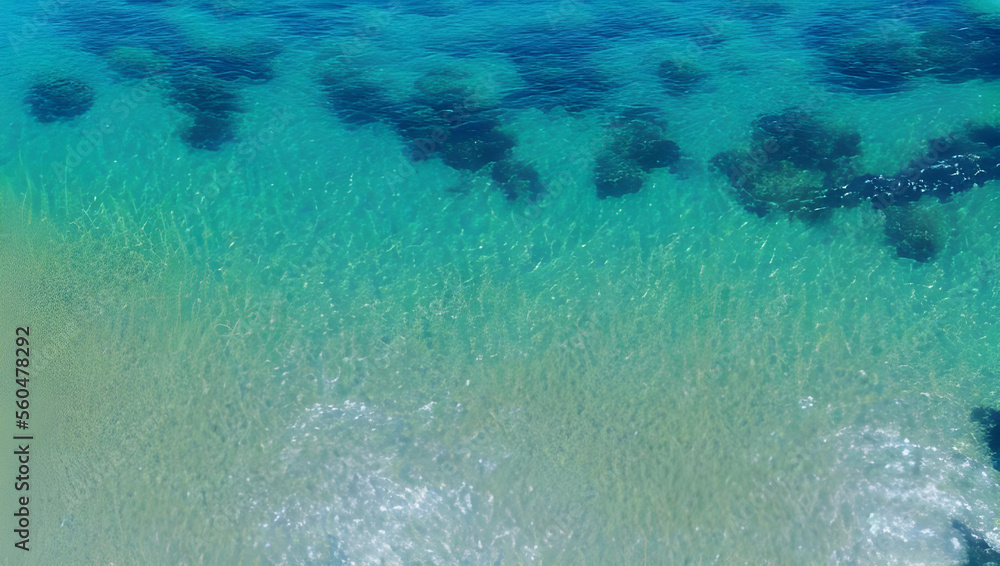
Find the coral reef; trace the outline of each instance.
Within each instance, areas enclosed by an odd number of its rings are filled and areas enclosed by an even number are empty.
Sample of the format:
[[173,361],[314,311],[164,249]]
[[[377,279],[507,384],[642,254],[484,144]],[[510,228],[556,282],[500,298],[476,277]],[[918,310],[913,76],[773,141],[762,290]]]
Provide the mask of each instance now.
[[507,159],[496,162],[493,166],[491,173],[492,180],[496,181],[508,200],[522,199],[531,202],[544,192],[544,187],[540,180],[538,173],[534,168],[525,163],[511,159]]
[[943,246],[945,235],[944,220],[939,210],[931,206],[912,205],[898,206],[886,209],[886,217],[885,232],[890,244],[895,246],[898,256],[902,258],[908,258],[920,262],[929,262],[934,258]]
[[972,411],[970,417],[972,421],[982,425],[984,436],[984,441],[991,455],[992,464],[995,469],[1000,471],[1000,410],[989,408],[979,407]]
[[636,192],[641,188],[645,175],[653,169],[671,167],[677,163],[681,157],[681,151],[676,143],[666,138],[666,124],[642,109],[626,112],[615,120],[611,127],[611,138],[607,146],[598,155],[595,163],[594,178],[598,198],[617,197]]
[[225,143],[235,140],[237,127],[236,119],[243,109],[238,94],[228,82],[221,80],[204,70],[197,70],[185,76],[175,76],[171,82],[172,89],[170,95],[173,100],[190,119],[190,123],[181,138],[192,148],[218,151]]
[[992,549],[985,539],[982,533],[975,532],[966,525],[960,521],[956,520],[952,522],[952,527],[960,533],[966,545],[966,552],[967,556],[965,566],[990,566],[1000,563],[1000,553]]
[[853,17],[849,14],[829,14],[829,22],[809,27],[806,31],[806,43],[819,51],[827,71],[826,82],[862,94],[875,94],[896,92],[908,88],[911,80],[920,77],[932,77],[945,82],[962,82],[975,79],[992,80],[1000,77],[1000,24],[986,17],[968,14],[950,7],[954,11],[945,17],[928,18],[923,21],[900,22],[889,16],[877,37],[870,33],[870,17]]
[[623,155],[609,151],[605,151],[597,156],[594,172],[594,179],[598,198],[619,197],[626,194],[638,192],[642,186],[644,179],[643,170],[632,160]]
[[860,202],[860,197],[854,197],[845,188],[854,175],[853,162],[859,151],[860,135],[856,132],[828,124],[811,114],[793,109],[778,114],[762,116],[753,122],[749,146],[717,154],[711,161],[717,168],[728,175],[738,201],[751,212],[762,216],[772,211],[803,214]]
[[490,163],[505,159],[513,148],[515,143],[512,137],[502,131],[498,122],[494,120],[476,120],[461,123],[445,132],[445,137],[441,143],[439,152],[443,161],[449,166],[456,169],[477,170]]
[[83,114],[91,108],[96,98],[95,90],[88,84],[79,79],[61,77],[57,78],[46,78],[38,80],[30,87],[23,101],[29,106],[30,113],[38,122],[51,122],[68,120]]

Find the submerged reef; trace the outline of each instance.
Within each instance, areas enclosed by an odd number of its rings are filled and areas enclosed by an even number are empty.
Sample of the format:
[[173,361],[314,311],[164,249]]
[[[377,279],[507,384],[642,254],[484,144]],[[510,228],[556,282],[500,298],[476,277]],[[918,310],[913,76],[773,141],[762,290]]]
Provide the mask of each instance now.
[[718,154],[712,160],[713,165],[728,176],[736,198],[746,209],[760,216],[776,211],[800,214],[813,212],[852,203],[844,188],[855,174],[854,159],[859,153],[860,134],[851,130],[828,124],[811,114],[793,109],[778,114],[762,116],[753,122],[750,142],[747,146]]
[[609,142],[597,156],[594,171],[594,179],[598,198],[618,197],[639,191],[647,173],[654,169],[663,168],[671,168],[681,159],[681,151],[677,144],[666,137],[666,124],[654,116],[635,113],[627,113],[616,119],[610,128],[611,133]]
[[637,192],[641,189],[645,177],[641,168],[633,161],[622,155],[609,151],[604,151],[597,156],[594,172],[594,181],[598,198],[618,197]]
[[974,531],[961,521],[956,520],[952,522],[952,527],[961,535],[966,547],[967,558],[964,566],[988,566],[1000,564],[1000,553],[990,547],[982,533]]
[[844,188],[846,192],[859,198],[871,200],[876,209],[915,202],[924,196],[931,196],[943,201],[955,194],[982,185],[991,180],[1000,178],[1000,151],[997,126],[988,124],[970,124],[964,132],[929,141],[927,154],[913,160],[903,171],[893,176],[866,175],[855,178]]
[[387,123],[410,147],[410,159],[417,161],[438,157],[452,169],[476,172],[491,166],[488,173],[510,201],[518,198],[533,199],[545,190],[537,173],[529,164],[511,159],[516,140],[504,128],[501,121],[502,111],[491,98],[483,84],[471,73],[448,67],[432,70],[415,81],[413,92],[406,99],[396,100],[385,88],[366,78],[362,71],[344,66],[334,66],[321,73],[318,81],[334,113],[347,124],[358,125],[373,123]]
[[190,122],[181,137],[192,148],[217,151],[226,143],[235,140],[236,136],[238,116],[243,110],[238,93],[228,82],[218,79],[210,73],[197,70],[188,75],[172,77],[170,97],[189,118]]
[[96,98],[95,90],[90,85],[79,79],[63,77],[56,78],[45,78],[37,80],[30,86],[23,101],[28,105],[30,114],[38,121],[44,123],[68,120],[83,114],[91,108]]
[[852,180],[845,188],[847,194],[856,195],[864,199],[870,199],[877,208],[882,208],[914,202],[925,196],[932,196],[945,200],[954,194],[965,191],[994,179],[1000,178],[1000,156],[995,151],[982,154],[969,154],[946,157],[931,165],[911,174],[904,173],[890,177],[879,175],[865,175]]
[[975,79],[992,80],[1000,77],[1000,24],[984,16],[968,14],[958,8],[927,5],[923,9],[940,12],[924,18],[902,22],[893,16],[879,20],[878,33],[872,33],[871,16],[837,13],[826,15],[827,22],[806,28],[806,44],[818,50],[827,73],[824,79],[830,84],[861,94],[893,93],[908,88],[914,78],[929,77],[945,82],[961,82]]
[[910,205],[893,207],[886,210],[885,233],[891,245],[895,246],[899,257],[912,259],[919,262],[927,262],[932,260],[943,246],[946,234],[945,220],[937,208],[929,206]]
[[507,158],[515,145],[513,138],[501,130],[499,122],[492,120],[476,120],[461,123],[445,132],[438,151],[444,163],[455,169],[476,171],[488,164]]
[[341,121],[350,126],[358,126],[380,122],[395,123],[401,116],[399,105],[389,97],[384,88],[375,81],[363,75],[360,71],[340,65],[333,65],[322,70],[317,80],[318,85],[323,94],[330,109]]
[[869,200],[876,209],[885,209],[885,235],[900,257],[923,262],[931,261],[943,247],[947,232],[945,219],[931,203],[917,204],[925,195],[945,202],[953,195],[1000,178],[1000,134],[994,124],[970,124],[962,134],[931,141],[928,152],[896,175],[856,174],[853,161],[859,153],[860,136],[855,132],[827,125],[817,117],[792,110],[779,114],[762,116],[753,122],[750,145],[717,154],[712,160],[714,167],[728,176],[735,199],[748,211],[762,217],[775,211],[806,218],[834,207],[855,206]]
[[499,186],[509,201],[521,199],[531,202],[544,192],[544,187],[536,170],[528,164],[511,159],[505,159],[494,163],[491,172],[491,177]]
[[970,419],[983,427],[983,440],[987,447],[990,453],[992,466],[998,471],[1000,471],[1000,410],[989,408],[980,407],[975,409],[971,412]]

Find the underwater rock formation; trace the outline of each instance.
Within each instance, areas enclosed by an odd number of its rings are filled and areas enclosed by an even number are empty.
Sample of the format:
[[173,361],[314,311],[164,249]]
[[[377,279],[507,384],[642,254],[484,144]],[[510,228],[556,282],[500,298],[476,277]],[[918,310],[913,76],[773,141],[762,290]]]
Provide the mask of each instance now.
[[597,156],[594,172],[594,181],[597,191],[598,198],[602,199],[610,197],[620,197],[624,195],[637,192],[641,189],[645,176],[639,165],[625,156],[611,151],[604,151]]
[[1000,77],[1000,24],[986,17],[969,15],[957,7],[927,6],[923,9],[940,11],[932,17],[913,18],[905,22],[890,14],[876,26],[880,33],[872,34],[871,15],[835,13],[827,14],[826,22],[806,28],[806,43],[818,50],[827,73],[825,81],[860,94],[892,93],[908,88],[913,78],[931,77],[944,82],[960,82],[977,79],[992,80]]
[[665,125],[657,121],[646,119],[634,119],[616,128],[609,148],[611,152],[621,155],[634,162],[645,172],[658,168],[669,167],[677,163],[681,156],[681,152],[677,143],[666,138]]
[[1000,471],[1000,410],[980,407],[972,411],[970,417],[973,422],[979,423],[983,427],[984,441],[991,455],[992,465],[997,471]]
[[507,157],[515,145],[513,138],[501,130],[498,122],[494,120],[476,120],[462,123],[444,132],[444,138],[441,142],[439,152],[443,161],[452,168],[475,171],[490,163],[501,161]]
[[598,155],[595,163],[594,178],[598,198],[619,197],[640,190],[646,173],[658,168],[673,167],[680,159],[682,154],[678,145],[666,137],[666,125],[656,117],[638,112],[626,112],[623,116],[618,117],[611,127],[611,138],[607,146]]
[[511,159],[505,159],[495,163],[492,168],[491,175],[492,179],[496,181],[508,200],[523,199],[530,202],[534,200],[545,190],[536,170],[528,164]]
[[976,532],[960,521],[956,520],[952,522],[952,527],[960,533],[966,545],[966,551],[967,555],[965,566],[987,566],[1000,564],[1000,553],[990,547],[981,533]]
[[319,88],[323,93],[332,112],[347,125],[356,126],[380,122],[395,123],[402,115],[397,103],[389,98],[384,88],[357,72],[335,67],[322,72],[318,79]]
[[986,124],[986,125],[972,126],[967,133],[968,140],[974,143],[982,144],[989,148],[995,148],[1000,146],[1000,126]]
[[219,150],[225,143],[235,140],[238,116],[243,110],[238,94],[227,82],[221,80],[206,72],[197,71],[185,76],[175,76],[171,82],[171,98],[190,119],[190,124],[181,135],[183,140],[193,148],[214,151]]
[[907,206],[899,206],[886,209],[886,216],[885,233],[889,240],[890,244],[895,246],[899,257],[912,259],[919,262],[928,262],[932,260],[943,246],[945,235],[944,219],[937,209],[926,206],[921,207],[912,204]]
[[45,123],[68,120],[83,114],[91,108],[96,98],[95,90],[88,84],[78,79],[61,77],[63,78],[48,78],[37,80],[29,89],[23,101],[29,106],[29,112],[37,121]]
[[902,172],[892,176],[870,174],[854,176],[852,161],[859,151],[858,133],[829,127],[811,116],[788,111],[783,114],[763,116],[754,121],[751,146],[717,154],[711,161],[719,171],[728,174],[735,198],[747,210],[761,217],[776,211],[802,215],[837,207],[854,206],[869,200],[876,209],[885,209],[885,235],[900,257],[923,262],[931,261],[942,248],[946,233],[945,221],[934,207],[916,204],[924,195],[945,201],[953,195],[1000,178],[1000,136],[995,125],[971,125],[961,134],[932,141],[927,155],[913,162]]
[[773,211],[793,213],[808,213],[852,203],[844,188],[854,175],[853,160],[859,153],[860,135],[856,132],[827,124],[810,114],[792,109],[779,114],[762,116],[753,122],[750,146],[717,154],[711,161],[716,168],[728,175],[737,200],[748,210],[761,216]]
[[1000,178],[1000,155],[995,151],[982,154],[969,154],[946,157],[912,175],[902,174],[891,177],[879,175],[866,175],[853,179],[845,188],[845,194],[855,195],[863,199],[870,199],[876,208],[882,208],[914,202],[924,196],[933,196],[943,200],[957,193],[965,191],[994,179]]

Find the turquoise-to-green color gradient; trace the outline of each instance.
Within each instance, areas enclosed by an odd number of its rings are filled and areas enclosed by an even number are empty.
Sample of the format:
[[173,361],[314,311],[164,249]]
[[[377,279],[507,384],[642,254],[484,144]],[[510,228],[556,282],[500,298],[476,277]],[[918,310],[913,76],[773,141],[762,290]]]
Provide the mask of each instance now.
[[[904,209],[934,251],[931,258],[908,258],[892,241],[894,214],[865,202],[812,213],[776,208],[761,216],[745,207],[712,157],[751,144],[757,118],[797,108],[859,136],[853,174],[895,175],[928,151],[928,140],[1000,123],[1000,7],[995,1],[829,2],[427,0],[270,2],[263,0],[1,1],[0,19],[0,564],[424,565],[983,564],[1000,549],[1000,475],[974,409],[1000,409],[1000,182],[994,179],[941,200],[928,195]],[[538,193],[509,195],[495,176],[496,158],[482,168],[420,150],[406,128],[445,107],[458,91],[513,143],[503,159],[537,172]],[[681,151],[675,164],[643,170],[638,191],[600,199],[594,176],[620,116],[648,116]],[[14,329],[31,329],[31,551],[15,550]],[[61,77],[86,85],[92,102],[67,116],[40,116],[32,88]],[[975,28],[967,50],[941,39]]]

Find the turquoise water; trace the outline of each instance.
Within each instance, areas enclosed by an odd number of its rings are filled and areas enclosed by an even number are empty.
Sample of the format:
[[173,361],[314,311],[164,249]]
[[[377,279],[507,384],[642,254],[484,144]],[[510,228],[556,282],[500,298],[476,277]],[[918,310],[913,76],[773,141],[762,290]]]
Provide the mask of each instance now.
[[[32,326],[32,551],[13,551],[12,529],[2,528],[5,564],[987,564],[1000,553],[1000,464],[995,453],[1000,392],[998,252],[997,129],[1000,124],[1000,9],[995,2],[828,3],[698,2],[284,2],[162,1],[2,3],[0,59],[0,293],[5,333]],[[0,473],[13,477],[13,458],[3,458]],[[13,510],[15,492],[7,486],[2,505]],[[898,183],[886,194],[877,175]]]

